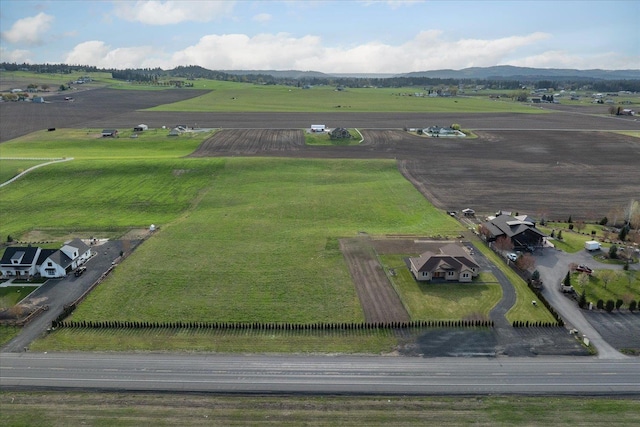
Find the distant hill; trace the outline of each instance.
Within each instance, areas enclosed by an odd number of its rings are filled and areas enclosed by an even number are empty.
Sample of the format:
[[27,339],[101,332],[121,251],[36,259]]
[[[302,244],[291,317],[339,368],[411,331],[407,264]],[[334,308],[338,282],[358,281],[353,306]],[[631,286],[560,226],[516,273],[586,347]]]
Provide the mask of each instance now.
[[449,69],[407,73],[396,76],[409,77],[422,77],[446,79],[487,79],[538,80],[549,79],[558,80],[573,79],[583,79],[590,80],[594,79],[611,80],[636,80],[640,79],[640,70],[606,70],[596,69],[588,70],[566,69],[551,69],[520,67],[504,65],[506,66],[480,67],[474,67],[457,70],[453,70]]
[[328,79],[334,76],[334,75],[313,71],[284,70],[218,70],[224,73],[234,75],[269,75],[277,78],[292,79],[315,78],[323,78]]

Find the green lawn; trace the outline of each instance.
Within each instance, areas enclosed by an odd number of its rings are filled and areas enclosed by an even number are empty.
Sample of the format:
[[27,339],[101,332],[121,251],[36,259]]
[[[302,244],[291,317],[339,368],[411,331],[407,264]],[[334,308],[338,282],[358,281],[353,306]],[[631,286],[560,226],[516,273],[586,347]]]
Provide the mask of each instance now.
[[495,277],[489,273],[483,273],[471,283],[466,284],[458,283],[420,283],[416,281],[411,273],[404,263],[403,258],[419,254],[380,256],[385,270],[394,269],[396,275],[391,277],[397,290],[410,315],[412,320],[445,320],[488,319],[490,310],[498,303],[502,296],[501,288]]
[[0,310],[5,309],[11,307],[26,297],[31,293],[39,287],[35,286],[7,286],[5,287],[0,287]]
[[298,353],[302,354],[323,353],[368,354],[387,354],[392,352],[398,344],[398,340],[393,331],[387,330],[306,332],[288,331],[261,332],[257,331],[230,331],[208,330],[173,329],[128,330],[124,331],[105,329],[62,329],[48,335],[44,338],[30,344],[30,351],[159,351],[219,352],[245,354],[250,353]]
[[[604,301],[621,299],[624,303],[623,308],[628,308],[629,301],[634,300],[640,304],[640,273],[632,270],[627,271],[619,270],[609,273],[604,270],[599,270],[590,276],[582,275],[582,273],[576,273],[572,274],[572,284],[579,296],[584,289],[587,301],[591,302],[595,305],[600,298]],[[605,280],[602,279],[603,275],[611,275],[610,282],[605,285]]]

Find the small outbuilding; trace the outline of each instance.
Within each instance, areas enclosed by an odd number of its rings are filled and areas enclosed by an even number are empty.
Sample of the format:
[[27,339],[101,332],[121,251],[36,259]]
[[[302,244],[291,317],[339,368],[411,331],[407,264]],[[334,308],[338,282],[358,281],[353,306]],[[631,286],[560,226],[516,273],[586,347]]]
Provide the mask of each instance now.
[[134,133],[135,132],[142,132],[148,130],[148,126],[145,124],[140,124],[133,128]]
[[101,135],[103,137],[114,137],[114,138],[118,136],[118,130],[114,129],[103,129]]

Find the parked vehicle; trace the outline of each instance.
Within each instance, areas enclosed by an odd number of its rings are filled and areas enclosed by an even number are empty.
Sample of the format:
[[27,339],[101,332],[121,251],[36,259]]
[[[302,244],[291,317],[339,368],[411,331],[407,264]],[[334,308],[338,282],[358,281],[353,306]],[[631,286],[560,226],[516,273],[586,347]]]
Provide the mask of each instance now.
[[513,253],[508,253],[507,256],[508,259],[513,262],[517,261],[518,257],[517,254]]
[[77,277],[81,276],[86,270],[86,267],[84,266],[80,266],[82,267],[79,267],[75,270],[74,275]]
[[576,267],[576,271],[586,273],[590,275],[593,273],[593,270],[589,267],[585,265],[579,265]]
[[592,241],[594,240],[590,241],[586,241],[585,244],[585,249],[588,251],[600,250],[601,248],[601,246],[599,242],[597,241]]
[[561,281],[560,286],[560,291],[564,293],[574,293],[575,291],[575,290],[572,285],[567,286],[563,283]]

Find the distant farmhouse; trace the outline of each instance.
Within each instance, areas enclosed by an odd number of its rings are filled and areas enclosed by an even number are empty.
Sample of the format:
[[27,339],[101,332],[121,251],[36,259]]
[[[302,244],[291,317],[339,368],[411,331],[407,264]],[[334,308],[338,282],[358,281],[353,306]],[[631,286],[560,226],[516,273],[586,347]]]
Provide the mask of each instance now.
[[83,264],[91,257],[91,249],[81,239],[74,239],[63,246],[59,249],[42,249],[38,247],[26,246],[28,247],[7,247],[0,261],[0,272],[4,278],[18,277],[23,278],[38,276],[49,278],[56,278],[63,277]]
[[431,281],[435,280],[465,282],[471,282],[473,278],[479,274],[480,268],[471,255],[466,252],[462,247],[452,243],[441,247],[439,253],[435,253],[428,251],[415,258],[409,258],[408,263],[411,271],[414,277],[417,281]]
[[527,251],[532,252],[536,249],[543,247],[544,240],[547,236],[541,231],[537,229],[535,221],[527,215],[512,216],[508,213],[500,211],[497,216],[488,218],[488,220],[479,226],[480,233],[488,243],[494,242],[499,239],[505,237],[510,238],[515,251]]
[[423,134],[433,137],[465,137],[466,135],[462,132],[458,130],[454,129],[450,127],[442,127],[437,125],[426,128],[422,130]]

